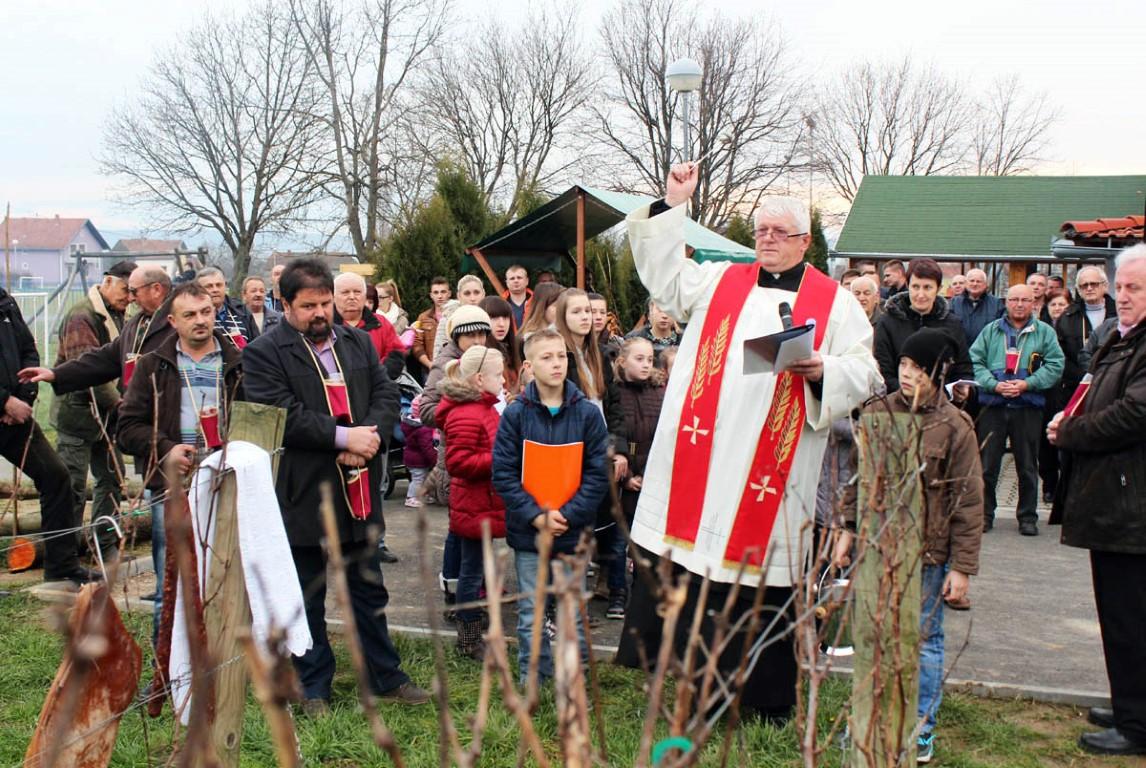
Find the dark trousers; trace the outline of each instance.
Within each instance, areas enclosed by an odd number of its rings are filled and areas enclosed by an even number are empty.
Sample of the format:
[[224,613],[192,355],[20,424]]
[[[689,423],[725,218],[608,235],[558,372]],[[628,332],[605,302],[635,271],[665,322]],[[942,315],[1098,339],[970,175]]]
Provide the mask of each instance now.
[[[57,451],[70,476],[70,482],[74,498],[74,526],[83,525],[89,467],[94,481],[91,520],[105,515],[118,520],[122,495],[120,479],[124,471],[123,460],[118,450],[114,450],[102,435],[90,440],[86,438],[62,432],[57,435]],[[100,547],[106,553],[119,543],[111,526],[101,525],[97,530]]]
[[[479,599],[484,578],[484,549],[482,540],[455,536],[459,558],[457,579],[456,600],[459,604],[473,603]],[[479,620],[482,615],[482,608],[470,608],[457,611],[457,618],[462,621],[470,621]]]
[[1146,636],[1146,555],[1091,551],[1091,562],[1095,599],[1101,632],[1116,727],[1125,737],[1146,745],[1146,644],[1142,641]]
[[[389,634],[385,612],[388,601],[388,593],[383,582],[376,546],[363,543],[343,545],[350,600],[371,686],[375,694],[385,693],[407,682],[409,678],[400,668],[400,658]],[[300,680],[304,698],[329,700],[335,669],[335,658],[330,646],[325,621],[326,579],[326,555],[322,547],[291,547],[293,558],[303,592],[308,625],[314,646],[302,656],[293,657],[293,661]]]
[[73,528],[73,498],[67,468],[48,442],[33,419],[21,425],[0,425],[0,454],[31,479],[40,495],[41,511],[41,531],[44,536],[45,558],[44,571],[46,580],[67,576],[79,566],[77,539],[74,535],[51,536],[52,532]]
[[[797,666],[793,634],[790,627],[795,613],[790,606],[769,633],[769,639],[777,639],[764,648],[744,687],[741,704],[749,712],[771,717],[784,718],[792,715],[796,702]],[[617,664],[640,669],[644,664],[655,665],[663,635],[664,620],[658,613],[657,597],[638,574],[634,579],[616,660]],[[693,616],[699,607],[699,592],[703,578],[690,573],[688,577],[688,595],[677,626],[673,649],[681,660],[687,647]],[[716,615],[723,610],[731,584],[711,583],[700,632],[709,648],[716,632]],[[792,594],[792,589],[787,587],[766,587],[759,627],[762,631],[770,625]],[[718,669],[723,676],[730,677],[739,665],[748,623],[731,641],[718,661]],[[733,622],[752,610],[757,590],[743,587],[739,592],[731,616]],[[695,675],[701,676],[705,662],[703,653],[698,656]],[[642,552],[652,563],[655,571],[658,558],[650,553]],[[685,570],[673,565],[673,579],[677,579]]]
[[1042,408],[990,406],[982,408],[977,425],[977,435],[981,446],[984,486],[984,522],[994,521],[996,505],[996,489],[1007,438],[1010,438],[1019,486],[1017,517],[1019,521],[1037,522],[1038,486],[1038,443],[1042,425]]

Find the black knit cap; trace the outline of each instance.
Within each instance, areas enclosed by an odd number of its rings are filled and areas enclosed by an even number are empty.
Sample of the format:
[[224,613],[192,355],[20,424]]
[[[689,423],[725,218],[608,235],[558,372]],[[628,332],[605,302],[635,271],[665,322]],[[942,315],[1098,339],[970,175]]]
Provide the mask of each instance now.
[[907,338],[899,354],[899,358],[907,357],[928,373],[936,384],[940,383],[948,366],[954,361],[956,353],[955,344],[950,335],[943,331],[931,328],[924,328],[917,331]]

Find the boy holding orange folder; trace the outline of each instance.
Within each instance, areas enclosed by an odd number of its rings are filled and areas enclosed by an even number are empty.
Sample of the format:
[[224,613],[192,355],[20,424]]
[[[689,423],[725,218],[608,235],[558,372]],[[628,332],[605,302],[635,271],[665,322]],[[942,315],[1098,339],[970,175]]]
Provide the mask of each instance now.
[[[606,462],[607,431],[601,411],[574,385],[566,381],[568,365],[564,340],[554,331],[547,329],[533,333],[525,343],[526,360],[534,380],[502,414],[493,452],[493,484],[506,506],[507,543],[514,551],[519,593],[523,593],[518,605],[519,675],[523,685],[529,666],[535,606],[533,596],[536,587],[539,565],[537,537],[545,529],[553,535],[551,568],[570,568],[558,556],[574,552],[582,531],[594,525],[597,509],[607,491]],[[553,677],[554,667],[548,638],[543,632],[538,669],[542,679]],[[576,624],[583,659],[589,655],[580,621]]]

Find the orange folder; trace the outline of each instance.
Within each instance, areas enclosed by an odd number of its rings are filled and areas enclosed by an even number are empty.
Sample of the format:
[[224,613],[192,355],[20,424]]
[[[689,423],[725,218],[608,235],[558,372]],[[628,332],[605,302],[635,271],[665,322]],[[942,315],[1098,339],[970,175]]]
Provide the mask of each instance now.
[[551,445],[525,440],[523,448],[522,485],[543,510],[559,510],[575,495],[581,483],[581,470],[584,447],[582,443]]

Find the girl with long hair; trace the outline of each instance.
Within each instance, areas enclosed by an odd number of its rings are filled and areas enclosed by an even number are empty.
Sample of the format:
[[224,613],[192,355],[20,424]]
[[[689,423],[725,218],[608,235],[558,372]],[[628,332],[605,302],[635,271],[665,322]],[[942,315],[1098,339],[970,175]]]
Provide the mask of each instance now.
[[[627,444],[629,461],[626,475],[620,479],[622,509],[627,523],[631,527],[643,481],[643,476],[662,407],[665,389],[665,375],[655,365],[655,352],[652,342],[642,337],[630,337],[622,343],[614,369],[623,415],[623,422],[616,430],[617,435]],[[606,618],[623,621],[627,599],[627,583],[622,579],[611,580]],[[614,535],[611,542],[612,563],[626,564],[626,542],[623,536]]]
[[[566,343],[568,362],[567,380],[577,385],[587,399],[600,409],[611,437],[610,441],[613,448],[611,483],[617,484],[628,472],[627,443],[616,436],[624,421],[619,392],[610,367],[605,365],[593,326],[592,310],[588,294],[582,290],[571,288],[562,293],[555,304],[556,310],[555,327]],[[603,573],[598,580],[597,591],[603,596],[626,591],[627,583],[623,557],[618,561],[613,554],[617,532],[612,514],[612,494],[606,496],[598,510],[596,529],[598,538],[598,550]]]
[[496,347],[502,354],[505,360],[506,393],[515,396],[520,390],[519,376],[521,367],[521,361],[518,349],[517,337],[513,322],[512,308],[506,299],[496,296],[487,296],[478,305],[490,315],[492,341],[490,345]]
[[534,332],[549,327],[554,324],[554,306],[564,287],[556,283],[542,283],[535,287],[529,313],[526,317],[519,331],[518,335],[522,344]]

